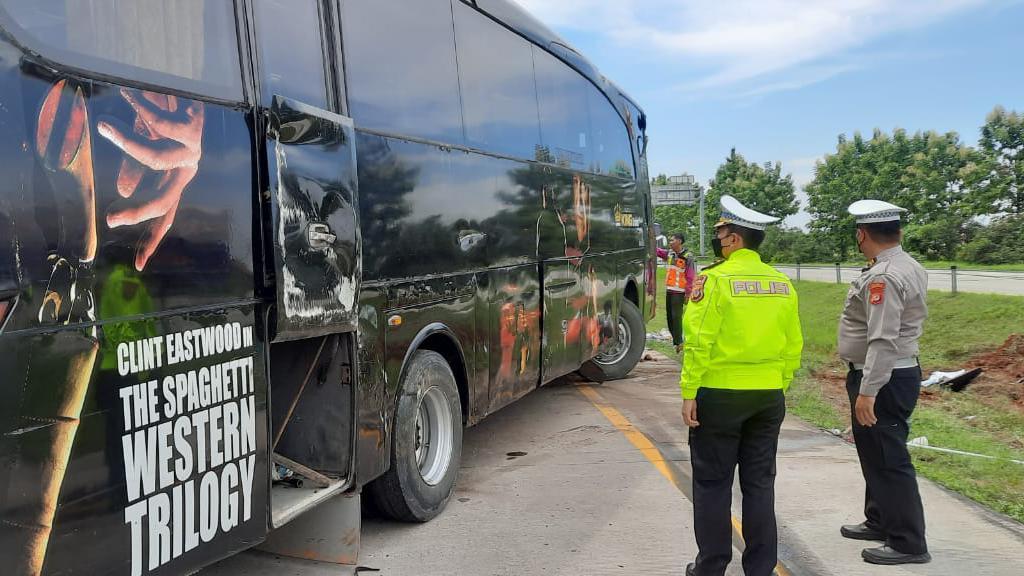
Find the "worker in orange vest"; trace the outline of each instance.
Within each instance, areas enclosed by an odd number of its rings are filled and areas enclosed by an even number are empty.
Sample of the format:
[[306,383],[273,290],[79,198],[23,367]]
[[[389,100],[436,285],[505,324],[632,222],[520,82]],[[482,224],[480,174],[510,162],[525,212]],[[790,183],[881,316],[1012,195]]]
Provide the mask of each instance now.
[[666,312],[668,325],[672,338],[676,353],[680,353],[683,342],[682,320],[685,306],[689,298],[696,274],[696,267],[694,255],[684,246],[685,238],[681,232],[672,235],[669,245],[669,250],[658,248],[658,256],[669,263],[666,278]]

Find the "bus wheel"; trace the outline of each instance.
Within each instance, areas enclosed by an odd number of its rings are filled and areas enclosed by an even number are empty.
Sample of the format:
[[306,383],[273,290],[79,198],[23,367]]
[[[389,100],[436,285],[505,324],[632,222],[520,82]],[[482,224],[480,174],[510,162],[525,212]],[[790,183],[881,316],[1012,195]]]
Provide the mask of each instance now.
[[639,308],[630,300],[623,300],[620,309],[620,315],[616,337],[604,345],[598,355],[583,365],[579,370],[580,374],[589,380],[599,382],[620,379],[626,377],[640,360],[644,350],[646,335],[644,322]]
[[410,522],[426,522],[442,512],[453,493],[461,457],[463,427],[461,405],[455,377],[449,365],[441,355],[432,351],[420,350],[412,357],[402,381],[393,434],[389,470],[369,486],[370,495],[382,513],[393,519]]

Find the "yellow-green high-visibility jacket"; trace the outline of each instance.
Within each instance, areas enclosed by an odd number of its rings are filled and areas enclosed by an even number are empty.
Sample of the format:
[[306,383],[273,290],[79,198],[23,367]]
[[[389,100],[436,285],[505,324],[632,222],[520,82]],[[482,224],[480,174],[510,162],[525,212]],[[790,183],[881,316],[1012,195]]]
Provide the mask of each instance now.
[[761,261],[759,254],[751,250],[741,249],[731,254],[728,259],[701,272],[694,284],[690,301],[684,313],[684,360],[681,381],[683,399],[694,399],[700,387],[742,390],[787,389],[800,363],[803,342],[799,318],[797,293],[787,277]]

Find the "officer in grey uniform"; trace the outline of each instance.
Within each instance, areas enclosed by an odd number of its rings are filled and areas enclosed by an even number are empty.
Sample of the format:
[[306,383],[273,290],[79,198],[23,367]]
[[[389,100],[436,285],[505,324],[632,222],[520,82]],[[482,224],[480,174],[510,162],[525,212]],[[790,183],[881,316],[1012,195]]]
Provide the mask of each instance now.
[[906,443],[909,432],[909,421],[920,392],[921,372],[918,361],[918,343],[927,314],[927,274],[924,268],[902,249],[900,215],[907,210],[889,203],[875,200],[862,200],[850,205],[849,212],[856,218],[858,247],[871,263],[848,291],[839,326],[838,345],[840,357],[848,363],[847,389],[851,404],[853,433],[866,485],[865,523],[842,527],[841,532],[845,538],[882,541],[884,546],[862,550],[862,558],[869,563],[891,565],[929,562],[923,509],[914,469]]

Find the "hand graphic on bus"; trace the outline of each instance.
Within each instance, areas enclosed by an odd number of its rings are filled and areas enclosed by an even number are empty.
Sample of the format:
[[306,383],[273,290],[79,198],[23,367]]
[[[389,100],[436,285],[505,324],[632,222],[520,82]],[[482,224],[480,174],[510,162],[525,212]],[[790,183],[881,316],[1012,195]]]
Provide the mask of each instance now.
[[[123,199],[140,199],[128,207],[116,206],[108,212],[106,219],[109,228],[147,224],[148,228],[139,241],[134,264],[138,272],[144,269],[173,224],[182,194],[197,174],[202,154],[202,145],[205,111],[202,103],[147,91],[134,91],[121,88],[121,94],[136,113],[133,131],[129,133],[106,121],[99,122],[97,129],[99,133],[125,153],[117,178],[117,191]],[[140,185],[149,170],[156,172],[155,190],[137,194]]]

